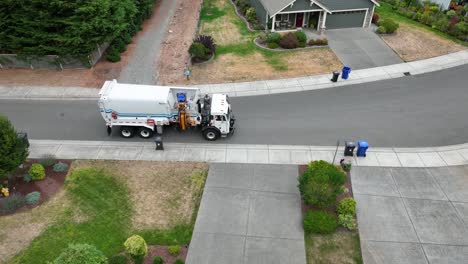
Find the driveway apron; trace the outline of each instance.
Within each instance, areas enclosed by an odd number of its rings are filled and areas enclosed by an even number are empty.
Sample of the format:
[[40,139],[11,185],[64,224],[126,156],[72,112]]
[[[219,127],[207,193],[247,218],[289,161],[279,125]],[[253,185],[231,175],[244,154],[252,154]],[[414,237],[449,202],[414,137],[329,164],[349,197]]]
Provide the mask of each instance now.
[[349,66],[353,69],[362,69],[390,65],[404,62],[399,57],[379,36],[369,29],[359,28],[349,28],[343,29],[327,30],[325,33],[329,41],[329,46],[337,55],[344,65]]
[[365,264],[391,264],[463,263],[468,262],[468,166],[458,166],[456,167],[426,168],[397,168],[355,167],[352,172],[352,181],[354,195],[357,201],[357,214],[363,259]]
[[304,235],[302,227],[301,202],[297,186],[298,166],[242,164],[211,164],[209,174],[197,218],[194,233],[191,241],[186,264],[228,264],[232,263],[257,264],[270,264],[277,263],[306,264],[305,256]]

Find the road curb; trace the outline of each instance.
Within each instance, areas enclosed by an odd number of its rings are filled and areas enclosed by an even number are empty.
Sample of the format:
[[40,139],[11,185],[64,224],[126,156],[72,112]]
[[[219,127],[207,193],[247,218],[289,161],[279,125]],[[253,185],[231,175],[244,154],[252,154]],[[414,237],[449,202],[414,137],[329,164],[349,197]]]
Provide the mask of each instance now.
[[[346,80],[340,79],[337,83],[330,82],[331,74],[326,74],[295,78],[235,83],[196,85],[193,86],[201,89],[202,93],[225,93],[232,97],[237,97],[263,95],[307,91],[345,86],[404,77],[408,75],[418,75],[468,64],[468,50],[464,50],[458,52],[423,60],[366,69],[352,71],[350,79]],[[34,87],[16,86],[12,87],[4,86],[0,86],[0,99],[9,100],[94,100],[98,98],[98,93],[99,89],[93,88],[69,87]]]
[[[332,163],[334,157],[336,165],[343,157],[343,147],[339,148],[335,158],[336,146],[283,145],[252,145],[230,144],[164,143],[165,151],[156,151],[153,142],[98,141],[48,140],[30,140],[30,158],[40,158],[47,154],[52,154],[61,159],[91,159],[124,160],[176,161],[195,161],[199,162],[269,164],[305,164],[313,160],[324,160]],[[437,167],[461,165],[468,165],[468,143],[464,144],[437,147],[417,148],[369,148],[366,157],[347,157],[355,166],[415,167]]]

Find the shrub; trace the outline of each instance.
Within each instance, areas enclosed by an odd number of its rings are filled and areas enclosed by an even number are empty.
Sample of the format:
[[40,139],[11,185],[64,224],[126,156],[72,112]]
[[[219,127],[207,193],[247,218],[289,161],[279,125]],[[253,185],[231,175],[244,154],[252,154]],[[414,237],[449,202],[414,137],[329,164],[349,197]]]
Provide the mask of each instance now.
[[279,45],[281,39],[281,35],[280,34],[275,32],[276,33],[272,33],[268,34],[267,39],[267,43],[275,43]]
[[349,197],[340,201],[338,206],[337,209],[338,214],[343,215],[349,215],[347,214],[354,216],[356,213],[356,202],[353,198]]
[[10,121],[7,118],[0,114],[0,179],[6,176],[11,172],[15,170],[26,160],[28,153],[28,147],[26,141],[19,137]]
[[32,181],[32,178],[30,174],[27,173],[23,175],[23,182],[24,180],[27,184],[28,183]]
[[107,49],[106,54],[106,60],[110,61],[111,62],[117,62],[121,60],[120,52],[115,48],[115,47],[111,46]]
[[180,254],[181,250],[181,249],[180,245],[170,245],[172,246],[168,246],[168,251],[171,255],[176,256]]
[[378,23],[380,18],[378,14],[376,13],[374,13],[372,17],[372,23],[377,25]]
[[299,43],[305,43],[307,42],[307,38],[306,34],[302,31],[298,31],[294,32]]
[[263,25],[259,24],[255,24],[253,27],[254,30],[264,30],[265,28]]
[[343,161],[345,162],[340,163],[341,168],[346,172],[349,172],[350,171],[352,167],[352,163],[348,161]]
[[124,243],[125,248],[127,253],[135,260],[140,260],[145,256],[146,256],[148,251],[147,249],[147,245],[145,241],[141,236],[137,235],[132,235],[134,236],[129,237]]
[[205,35],[200,35],[196,38],[195,38],[193,42],[197,42],[201,43],[206,47],[204,48],[208,49],[209,55],[211,55],[215,53],[216,45],[214,40],[211,36]]
[[13,194],[9,196],[1,199],[0,202],[0,212],[3,213],[12,213],[23,206],[24,206],[25,202],[23,196],[19,194]]
[[127,257],[124,255],[116,255],[114,256],[109,259],[109,264],[126,264],[127,262]]
[[184,264],[185,262],[184,261],[180,259],[176,259],[174,263],[175,264]]
[[245,15],[248,21],[253,22],[257,20],[257,17],[256,12],[254,7],[251,7],[246,10]]
[[25,197],[25,201],[27,205],[35,205],[39,202],[41,198],[41,194],[39,192],[35,191],[34,192],[28,193]]
[[328,234],[333,233],[336,229],[338,225],[337,222],[336,217],[324,211],[312,211],[307,213],[303,220],[304,230],[309,233]]
[[32,165],[28,172],[31,177],[33,181],[39,180],[43,180],[45,177],[46,176],[44,166],[38,163],[34,163],[36,164],[32,164]]
[[276,43],[267,43],[267,47],[271,49],[275,49],[279,47],[280,46]]
[[117,38],[112,42],[111,46],[113,47],[120,53],[124,52],[126,49],[126,43],[122,40],[124,39],[118,38]]
[[189,52],[192,57],[197,58],[203,60],[207,60],[209,57],[207,53],[208,53],[208,51],[205,46],[201,43],[197,42],[193,42],[189,49]]
[[56,163],[56,159],[55,155],[51,154],[44,154],[39,161],[40,164],[44,167],[49,167],[55,164]]
[[324,45],[328,45],[328,39],[324,38],[320,39],[318,39],[318,45],[322,45],[320,46]]
[[299,42],[298,45],[298,47],[302,48],[306,47],[306,42]]
[[281,39],[279,43],[280,46],[285,49],[293,49],[297,48],[299,44],[296,35],[290,32],[281,38]]
[[68,168],[68,164],[60,162],[56,163],[53,167],[53,171],[56,172],[63,172],[67,170]]
[[91,245],[85,244],[70,244],[53,262],[53,264],[80,264],[84,263],[91,264],[103,264],[107,263],[107,259],[104,254],[95,247]]
[[163,264],[164,262],[162,257],[160,256],[155,256],[153,260],[153,264]]
[[376,32],[380,34],[386,34],[387,32],[384,26],[379,26]]
[[329,207],[333,205],[338,197],[342,192],[342,185],[344,184],[345,178],[344,173],[335,166],[325,161],[314,161],[309,164],[307,169],[299,178],[299,187],[302,197],[306,204],[314,205],[323,208]]
[[352,216],[354,215],[346,214],[340,214],[338,217],[338,224],[350,230],[354,230],[357,228],[357,224],[356,219]]
[[379,24],[379,28],[382,27],[384,27],[386,32],[390,34],[395,32],[399,27],[399,24],[394,21],[395,20],[389,19],[384,19],[386,20],[382,20]]

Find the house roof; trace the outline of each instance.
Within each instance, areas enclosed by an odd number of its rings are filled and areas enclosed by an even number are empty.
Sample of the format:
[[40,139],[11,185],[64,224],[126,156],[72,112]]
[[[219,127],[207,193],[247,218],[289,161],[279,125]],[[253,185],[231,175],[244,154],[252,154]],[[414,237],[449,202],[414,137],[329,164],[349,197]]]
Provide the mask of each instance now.
[[[358,8],[363,8],[362,2],[370,1],[379,6],[378,2],[375,0],[309,0],[316,4],[328,12],[335,10],[353,9]],[[271,17],[287,7],[297,1],[295,0],[260,0],[263,6],[268,12]]]

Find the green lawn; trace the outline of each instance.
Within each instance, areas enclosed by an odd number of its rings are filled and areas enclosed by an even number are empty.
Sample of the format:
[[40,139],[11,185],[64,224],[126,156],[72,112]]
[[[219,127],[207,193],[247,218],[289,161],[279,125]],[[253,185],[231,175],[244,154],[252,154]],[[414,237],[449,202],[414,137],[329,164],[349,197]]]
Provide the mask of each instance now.
[[[32,242],[28,247],[12,259],[11,263],[32,264],[45,263],[56,258],[69,243],[86,243],[94,245],[106,255],[111,256],[124,250],[123,243],[133,233],[131,220],[133,212],[133,208],[129,198],[129,190],[125,183],[121,182],[104,170],[92,167],[74,170],[69,174],[65,183],[65,189],[72,203],[71,208],[65,208],[66,214],[57,223],[50,226],[36,238]],[[178,225],[166,230],[145,230],[137,232],[144,237],[148,244],[170,245],[175,244],[188,244],[191,238],[196,212],[190,224]],[[77,221],[73,214],[77,209],[84,214],[84,221]]]
[[329,235],[311,234],[306,234],[305,237],[306,255],[308,264],[347,264],[349,263],[362,264],[363,262],[361,254],[360,241],[359,234],[355,231],[341,230]]
[[393,7],[387,3],[380,2],[380,7],[376,7],[375,12],[379,14],[381,20],[386,18],[390,18],[400,23],[404,23],[413,26],[424,29],[444,38],[451,40],[461,45],[468,46],[468,43],[460,40],[448,34],[428,26],[420,23],[417,21],[408,18],[399,14],[391,8]]

